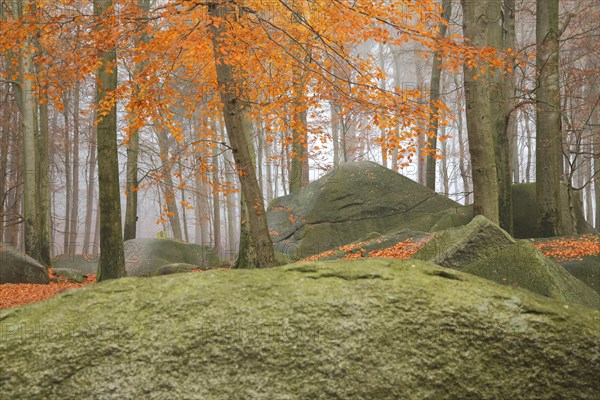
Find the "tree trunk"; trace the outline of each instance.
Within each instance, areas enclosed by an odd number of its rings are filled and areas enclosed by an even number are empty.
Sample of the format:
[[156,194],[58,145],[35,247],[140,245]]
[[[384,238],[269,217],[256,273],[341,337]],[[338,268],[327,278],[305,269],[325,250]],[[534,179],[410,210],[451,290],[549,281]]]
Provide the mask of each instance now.
[[[40,262],[41,260],[36,204],[37,184],[37,173],[38,167],[36,157],[37,110],[35,104],[34,91],[33,45],[28,40],[23,47],[19,60],[20,84],[16,86],[17,90],[17,100],[21,114],[21,132],[23,143],[23,212],[25,253]],[[32,2],[28,0],[18,0],[17,5],[19,16],[26,13]]]
[[[470,172],[467,157],[466,143],[464,139],[463,118],[463,107],[462,96],[458,95],[457,98],[457,110],[458,119],[457,124],[459,152],[459,167],[463,183],[463,187],[465,199],[465,204],[470,204],[471,191],[470,187],[469,176]],[[454,73],[454,82],[456,90],[460,87],[458,75]]]
[[38,194],[37,198],[38,206],[38,225],[40,245],[40,261],[46,265],[50,265],[51,261],[51,249],[52,245],[51,234],[52,230],[51,209],[50,167],[48,150],[49,148],[49,120],[47,98],[45,104],[39,104],[40,128],[37,144],[38,170]]
[[537,216],[540,235],[545,237],[562,235],[562,225],[560,187],[560,176],[562,155],[561,146],[561,116],[559,74],[559,0],[537,0],[536,38],[537,62],[536,131],[536,168]]
[[[97,247],[98,243],[94,240],[94,242],[91,242],[92,226],[92,222],[94,214],[94,197],[96,186],[96,182],[95,178],[96,174],[96,128],[93,124],[90,132],[89,151],[89,159],[87,168],[87,193],[85,205],[85,222],[82,254],[94,254],[94,248],[89,247],[91,246]],[[92,114],[92,121],[96,121],[96,111],[94,110]]]
[[[489,89],[492,83],[488,72],[474,79],[479,72],[479,68],[470,68],[466,66],[464,70],[467,124],[469,147],[472,169],[474,201],[474,215],[483,215],[494,223],[499,223],[499,191],[495,153],[495,122],[491,110],[491,100],[489,94]],[[470,44],[477,47],[484,47],[488,45],[491,31],[496,30],[494,18],[499,16],[487,16],[488,7],[498,6],[500,0],[494,0],[490,2],[473,2],[466,0],[462,0],[463,10],[463,26],[464,36],[470,40]]]
[[[431,125],[430,133],[428,137],[429,147],[432,152],[427,154],[425,183],[428,188],[435,191],[436,187],[436,164],[435,151],[437,147],[437,142],[438,120],[437,114],[439,109],[436,105],[440,98],[440,89],[442,57],[440,53],[436,51],[433,56],[433,62],[431,75],[430,92],[430,106],[432,110],[429,118]],[[448,23],[452,13],[452,0],[443,0],[442,3],[443,12],[442,17]],[[447,26],[441,22],[439,25],[439,37],[443,38],[446,36]],[[442,155],[446,158],[446,153]]]
[[[94,242],[90,242],[92,225],[94,210],[94,198],[96,182],[95,181],[96,155],[96,128],[93,124],[90,134],[89,147],[89,160],[87,170],[88,175],[87,180],[86,210],[86,214],[84,230],[84,239],[82,253],[85,255],[94,253],[94,248],[90,248],[90,245],[97,247],[97,243],[94,238]],[[96,121],[96,113],[94,109],[91,120]]]
[[169,153],[168,133],[162,129],[158,129],[156,132],[162,161],[163,163],[163,181],[162,185],[165,198],[168,216],[174,238],[178,240],[183,240],[182,231],[176,199],[175,186],[173,182],[171,170],[172,168],[172,162]]
[[[137,233],[138,209],[138,165],[139,143],[139,129],[135,128],[131,133],[127,147],[127,175],[126,192],[127,196],[126,201],[126,210],[124,228],[124,240],[134,239]],[[143,11],[142,17],[148,16],[150,6],[150,0],[138,0],[138,8]],[[149,41],[149,36],[144,30],[142,25],[142,33],[139,39],[135,39],[136,44]],[[145,67],[147,63],[143,62],[135,66],[135,75],[139,74]],[[134,91],[139,92],[139,85],[135,84]]]
[[[215,55],[216,73],[218,82],[220,86],[220,94],[224,109],[225,122],[235,161],[238,169],[241,188],[244,200],[242,205],[246,207],[249,227],[256,257],[253,263],[246,265],[237,264],[237,267],[271,267],[277,264],[274,255],[273,247],[267,224],[262,194],[257,179],[250,149],[247,132],[244,125],[250,125],[244,122],[243,105],[237,95],[238,86],[235,80],[232,66],[229,64],[230,54],[225,43],[227,39],[227,26],[223,23],[210,25]],[[212,3],[209,7],[210,16],[216,17],[220,16],[225,19],[234,18],[235,10],[231,5],[221,3],[217,4]],[[240,247],[240,259],[242,256],[242,248]]]
[[69,115],[69,93],[65,92],[63,99],[63,103],[64,109],[63,113],[65,126],[64,129],[64,135],[63,140],[65,156],[65,205],[63,241],[63,254],[67,255],[70,254],[71,222],[70,215],[72,200],[72,175],[71,157],[72,153],[71,149],[70,126],[71,125]]
[[73,144],[72,187],[72,196],[70,220],[71,221],[70,230],[70,245],[68,254],[72,257],[75,255],[78,243],[77,239],[78,233],[79,203],[79,121],[80,99],[80,88],[78,83],[75,88],[73,108]]
[[[516,103],[516,91],[514,65],[510,65],[512,72],[507,71],[505,76],[506,104],[507,113],[511,113],[508,116],[507,129],[510,151],[510,159],[513,182],[520,183],[519,156],[517,120],[516,110],[512,111]],[[515,18],[516,13],[515,4],[515,0],[504,0],[503,14],[504,18],[504,33],[505,37],[504,44],[505,50],[511,49],[516,52],[516,41]]]
[[[497,99],[491,98],[493,120],[495,121],[495,153],[498,177],[499,191],[499,214],[500,226],[509,233],[513,233],[512,183],[513,176],[512,157],[512,147],[514,132],[510,130],[510,122],[514,106],[514,78],[512,73],[504,74],[502,70],[496,70],[491,79],[493,89],[491,95],[495,95]],[[503,0],[496,3],[500,11],[498,24],[493,24],[493,32],[490,36],[490,45],[501,51],[505,51],[515,47],[514,39],[515,35],[514,22],[514,0]],[[512,42],[507,44],[507,40]]]
[[[100,226],[100,257],[97,276],[98,281],[120,278],[126,275],[124,257],[124,249],[122,232],[118,153],[117,140],[117,110],[114,103],[101,118],[97,124],[98,169],[99,191]],[[97,77],[96,106],[104,101],[107,92],[117,89],[117,55],[114,47],[100,49],[102,57],[102,62],[97,71]],[[102,25],[102,15],[106,13],[114,13],[112,0],[94,0],[94,14],[99,21],[99,29],[107,30],[110,28]]]
[[[221,229],[220,197],[219,188],[220,181],[219,178],[219,169],[218,154],[219,148],[214,147],[212,157],[212,181],[213,185],[212,189],[213,203],[213,233],[214,247],[218,254],[222,257]],[[217,128],[215,123],[213,127],[215,134],[216,140],[219,141],[219,136],[217,136]],[[224,135],[223,123],[220,124],[221,134],[221,139]]]
[[340,113],[340,108],[339,104],[334,101],[330,101],[331,117],[332,140],[333,144],[333,163],[334,167],[339,166],[340,162],[340,136],[341,132]]

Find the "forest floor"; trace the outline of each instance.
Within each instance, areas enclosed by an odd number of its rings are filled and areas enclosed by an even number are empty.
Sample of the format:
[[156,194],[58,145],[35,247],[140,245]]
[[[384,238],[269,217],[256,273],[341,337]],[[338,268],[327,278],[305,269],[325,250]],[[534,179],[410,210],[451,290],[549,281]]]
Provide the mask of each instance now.
[[[57,278],[50,269],[51,282],[47,285],[35,284],[0,284],[0,309],[10,308],[44,300],[52,297],[69,289],[79,288],[96,282],[96,276],[92,274],[86,276],[86,280],[81,283],[69,282],[62,278]],[[536,240],[533,244],[545,255],[558,261],[575,260],[587,256],[600,254],[600,235],[585,235],[578,237]],[[338,249],[347,254],[343,259],[349,259],[367,257],[377,257],[403,259],[408,259],[425,244],[425,241],[414,242],[407,240],[385,249],[372,251],[367,253],[360,247],[360,243],[347,246],[342,246]],[[329,256],[337,252],[333,250],[312,256],[301,261],[315,261]],[[201,272],[199,269],[192,272]]]

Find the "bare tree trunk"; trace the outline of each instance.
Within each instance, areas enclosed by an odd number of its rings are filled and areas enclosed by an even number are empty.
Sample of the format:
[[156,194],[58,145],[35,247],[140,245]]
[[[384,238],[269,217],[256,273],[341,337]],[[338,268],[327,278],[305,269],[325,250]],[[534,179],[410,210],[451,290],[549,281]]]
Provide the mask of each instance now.
[[[90,242],[93,216],[94,212],[94,199],[96,182],[95,179],[96,157],[96,129],[95,125],[92,125],[89,142],[89,151],[88,149],[89,159],[87,173],[88,173],[87,182],[86,210],[86,214],[84,230],[84,238],[82,254],[93,254],[94,250],[90,245],[97,246],[96,238],[93,243]],[[96,121],[96,112],[93,111],[92,121]]]
[[341,133],[340,112],[340,106],[334,101],[330,102],[331,116],[332,139],[333,145],[333,164],[336,168],[340,163],[340,137]]
[[[459,94],[457,97],[457,109],[458,119],[457,123],[459,152],[459,164],[465,197],[465,204],[470,204],[471,191],[470,187],[469,176],[470,171],[467,158],[468,151],[466,149],[466,144],[464,139],[463,118],[462,112],[463,108],[462,96]],[[458,75],[454,73],[454,79],[455,89],[459,89],[460,85]]]
[[[509,141],[511,170],[513,182],[520,183],[519,156],[518,135],[517,124],[517,117],[516,110],[512,111],[516,103],[515,99],[516,97],[515,82],[514,65],[511,64],[512,72],[506,72],[505,79],[505,83],[504,87],[506,91],[506,112],[509,113],[507,125],[507,133]],[[515,0],[504,0],[503,8],[505,43],[505,50],[511,49],[514,51],[516,47],[515,14],[516,14],[515,4]]]
[[526,182],[529,183],[531,182],[531,167],[533,164],[532,160],[533,148],[533,137],[530,125],[529,114],[524,114],[525,118],[524,119],[525,130],[527,137],[526,143],[527,151],[527,162],[525,174],[526,174],[525,179]]
[[50,173],[49,156],[48,152],[49,146],[49,121],[47,99],[45,104],[39,104],[40,128],[37,144],[38,172],[38,194],[37,198],[38,204],[38,225],[40,244],[40,261],[46,265],[50,265],[51,261],[51,252],[52,242],[51,237],[52,227],[51,212]]
[[76,252],[78,243],[77,244],[79,209],[79,129],[80,92],[79,83],[75,88],[73,108],[73,162],[72,169],[73,173],[72,178],[72,197],[70,221],[71,221],[69,246],[69,255],[74,256]]
[[[242,206],[247,208],[247,214],[253,247],[244,249],[240,245],[240,254],[237,260],[245,258],[253,261],[249,264],[243,265],[238,262],[237,267],[251,268],[256,267],[271,267],[277,264],[274,255],[273,247],[267,224],[262,194],[260,190],[250,149],[248,130],[249,123],[244,120],[243,105],[237,95],[238,85],[235,80],[232,66],[229,64],[230,54],[225,44],[227,40],[227,25],[222,24],[210,26],[215,54],[215,58],[217,79],[221,88],[220,93],[224,111],[225,122],[230,143],[239,173],[241,189],[244,199]],[[235,12],[234,8],[230,5],[221,3],[217,4],[212,3],[209,7],[210,16],[220,16],[225,19],[232,18]],[[241,251],[248,251],[254,253],[243,256]]]
[[162,129],[158,129],[156,132],[160,150],[161,158],[163,162],[163,181],[162,185],[165,198],[168,216],[174,238],[178,240],[183,240],[178,208],[176,202],[175,184],[174,186],[171,170],[172,170],[172,162],[169,153],[168,133]]
[[[233,193],[228,193],[226,197],[227,207],[228,233],[228,249],[230,258],[234,257],[237,251],[237,246],[239,238],[237,237],[236,222],[237,222],[235,194]],[[228,151],[225,155],[226,176],[231,177],[228,181],[235,182],[235,173],[232,167],[233,160],[230,159],[230,154]],[[267,184],[270,185],[271,183],[267,178]],[[271,166],[267,163],[268,171]]]
[[[9,151],[8,147],[9,143],[10,127],[10,117],[8,111],[8,107],[3,107],[0,119],[5,122],[5,125],[0,125],[0,243],[4,242],[4,223],[6,214],[5,207],[7,194],[6,189],[6,179],[8,171],[8,155]],[[0,92],[3,96],[3,91]],[[7,96],[3,101],[6,101]]]
[[[478,69],[466,67],[464,71],[468,139],[471,158],[473,182],[474,204],[474,214],[484,216],[493,222],[499,223],[499,188],[498,184],[495,151],[495,122],[491,110],[491,101],[488,90],[492,83],[489,72],[475,80],[475,76],[479,73]],[[478,47],[488,46],[490,33],[495,30],[494,24],[498,21],[490,21],[490,16],[486,15],[488,8],[499,4],[497,0],[490,2],[473,2],[462,0],[463,10],[463,26],[464,36],[470,40],[471,45]]]
[[538,224],[541,236],[560,236],[562,232],[562,224],[560,190],[560,175],[562,155],[561,146],[561,119],[559,61],[559,0],[537,0],[536,38],[537,50],[537,76],[538,80],[536,104],[537,111],[536,124],[536,176]]
[[[94,249],[89,247],[92,246],[96,247],[98,243],[95,241],[90,243],[92,231],[92,221],[94,214],[94,197],[96,186],[96,182],[95,178],[96,174],[96,128],[93,124],[90,133],[89,148],[88,152],[89,156],[89,160],[87,166],[87,193],[85,205],[85,225],[84,229],[82,254],[93,254]],[[96,113],[94,110],[92,116],[92,121],[96,121]]]
[[[122,234],[121,209],[118,162],[117,133],[117,112],[115,104],[101,118],[97,125],[98,169],[100,222],[100,257],[97,276],[98,281],[120,278],[126,275],[125,267],[123,238]],[[102,62],[97,71],[97,81],[96,104],[101,104],[105,99],[106,93],[115,90],[117,86],[117,55],[114,47],[100,49],[102,53]],[[98,20],[100,29],[110,29],[102,25],[102,15],[109,12],[114,13],[112,6],[112,0],[94,0],[94,14]]]
[[[220,256],[222,254],[221,231],[220,197],[219,190],[220,179],[219,181],[219,171],[218,152],[220,148],[213,148],[212,161],[212,181],[213,185],[212,189],[213,203],[213,229],[214,247]],[[224,128],[222,122],[220,125],[220,133],[221,139],[224,135]],[[216,124],[214,124],[215,135],[217,135],[217,131]],[[216,140],[219,141],[218,135]]]
[[[26,254],[37,260],[41,259],[36,205],[37,181],[36,139],[37,123],[37,112],[35,104],[33,75],[34,76],[32,43],[28,41],[23,48],[19,59],[20,85],[17,85],[17,99],[21,115],[21,132],[23,143],[23,209],[24,231],[24,246]],[[26,13],[32,2],[28,0],[17,0],[17,6],[19,15]]]
[[[124,240],[134,239],[137,235],[138,207],[138,166],[139,144],[139,129],[135,129],[131,134],[127,148],[127,159],[126,208],[124,228]],[[147,16],[150,9],[150,0],[138,0],[137,5],[143,12],[142,16]],[[144,27],[141,26],[142,33],[139,38],[135,39],[136,44],[149,41],[149,36],[145,31]],[[142,62],[135,66],[135,74],[139,74],[146,66],[147,62]],[[139,92],[139,84],[134,85],[134,91]]]
[[70,98],[70,93],[66,92],[63,97],[64,112],[63,110],[64,120],[64,137],[63,139],[65,155],[65,205],[63,243],[63,254],[67,255],[70,254],[71,223],[70,216],[72,200],[72,176],[71,155],[72,153],[71,148],[70,127],[71,125],[69,115]]
[[[437,116],[439,109],[436,105],[440,98],[440,89],[442,58],[440,53],[436,51],[433,56],[433,62],[431,75],[430,92],[430,106],[432,109],[429,118],[432,124],[428,139],[430,150],[435,151],[437,147],[437,142],[438,120]],[[434,151],[427,154],[426,169],[426,176],[425,183],[428,188],[435,191],[436,187],[436,160]],[[452,0],[442,0],[442,7],[443,11],[442,18],[448,23],[452,13]],[[439,37],[443,38],[446,36],[447,26],[441,22],[438,27],[439,31]],[[442,156],[446,157],[445,152]]]

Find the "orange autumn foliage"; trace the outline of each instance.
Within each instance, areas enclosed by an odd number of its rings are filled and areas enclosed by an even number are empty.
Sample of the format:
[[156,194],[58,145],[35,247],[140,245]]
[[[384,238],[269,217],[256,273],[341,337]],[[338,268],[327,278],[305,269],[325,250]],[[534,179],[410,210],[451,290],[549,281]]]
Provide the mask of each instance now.
[[[0,309],[10,308],[48,299],[65,290],[70,289],[79,288],[96,282],[96,278],[94,274],[87,275],[85,281],[81,283],[70,282],[53,274],[52,269],[49,269],[49,274],[52,281],[48,285],[38,284],[4,284],[0,285]],[[60,280],[57,282],[53,281],[56,279]]]

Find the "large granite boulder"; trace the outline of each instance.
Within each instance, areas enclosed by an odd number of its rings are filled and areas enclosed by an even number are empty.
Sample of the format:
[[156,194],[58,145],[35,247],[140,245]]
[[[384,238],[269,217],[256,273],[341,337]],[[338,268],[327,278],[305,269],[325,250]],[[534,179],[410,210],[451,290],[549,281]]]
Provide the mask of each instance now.
[[223,399],[489,399],[596,399],[600,386],[596,373],[600,368],[600,312],[576,305],[567,305],[515,288],[502,286],[474,276],[417,261],[372,259],[342,262],[309,263],[264,270],[230,270],[140,279],[124,278],[73,290],[43,302],[0,312],[0,397],[10,399]]
[[[514,236],[517,238],[536,238],[541,236],[537,227],[536,204],[536,188],[535,183],[513,184],[513,204]],[[578,193],[572,193],[573,212],[575,219],[575,225],[573,219],[569,205],[569,196],[567,187],[564,183],[561,187],[563,234],[568,235],[594,233],[595,231],[585,220],[582,203]],[[574,226],[576,227],[576,232],[572,231]]]
[[140,238],[125,241],[125,252],[126,270],[128,276],[151,276],[177,272],[181,272],[182,268],[161,268],[171,264],[186,264],[195,266],[198,268],[205,269],[221,265],[221,262],[215,250],[210,247],[193,244],[171,239],[161,239]]
[[516,241],[506,232],[482,216],[477,216],[468,225],[436,233],[430,241],[413,256],[417,259],[426,260],[442,266],[473,274],[499,283],[517,286],[548,297],[567,302],[580,304],[593,308],[600,309],[600,295],[570,274],[560,265],[545,257],[527,241]]
[[343,164],[317,181],[312,182],[296,193],[276,199],[270,204],[267,216],[269,225],[276,250],[282,253],[303,258],[353,242],[372,232],[384,232],[391,229],[407,229],[427,232],[441,222],[449,226],[467,223],[469,219],[456,218],[449,214],[457,214],[462,208],[459,204],[426,188],[408,178],[372,162],[359,162]]
[[46,267],[17,249],[11,246],[4,244],[0,244],[0,284],[11,283],[48,284],[50,280]]

